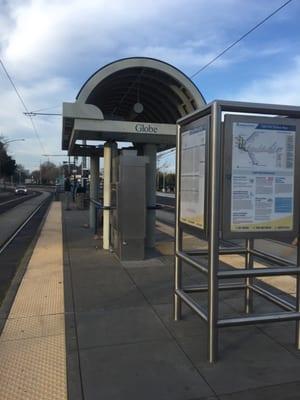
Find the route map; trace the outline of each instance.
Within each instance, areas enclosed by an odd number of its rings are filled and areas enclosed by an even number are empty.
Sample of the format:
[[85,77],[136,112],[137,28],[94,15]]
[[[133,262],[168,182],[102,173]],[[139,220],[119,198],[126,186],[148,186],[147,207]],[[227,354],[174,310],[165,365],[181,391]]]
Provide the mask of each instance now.
[[256,166],[260,168],[274,169],[287,168],[291,168],[293,163],[294,138],[292,133],[288,130],[286,125],[271,125],[261,124],[239,123],[234,123],[234,131],[239,133],[236,134],[234,138],[235,146],[233,165],[235,163],[236,168],[252,168]]
[[[254,132],[245,140],[243,136],[239,136],[237,144],[238,144],[238,149],[245,151],[248,155],[253,165],[266,166],[267,164],[265,157],[270,155],[273,156],[275,155],[278,160],[282,159],[283,147],[279,146],[276,141],[269,145],[266,145],[260,142],[262,135],[258,132]],[[267,154],[261,154],[265,152]],[[263,157],[258,157],[260,155]]]
[[295,142],[296,126],[284,124],[241,122],[233,122],[232,153],[231,209],[231,230],[237,232],[246,231],[281,231],[292,230],[293,224]]

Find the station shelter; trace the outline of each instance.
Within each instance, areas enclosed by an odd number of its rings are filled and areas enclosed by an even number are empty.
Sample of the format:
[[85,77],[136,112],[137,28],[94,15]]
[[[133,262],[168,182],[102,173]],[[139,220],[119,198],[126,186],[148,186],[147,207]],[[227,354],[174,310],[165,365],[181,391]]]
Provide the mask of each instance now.
[[[155,247],[156,185],[156,153],[176,146],[177,120],[204,106],[205,100],[193,82],[183,73],[173,66],[162,61],[150,58],[137,57],[118,60],[101,68],[86,81],[80,90],[74,103],[63,103],[62,149],[67,151],[70,156],[90,157],[90,198],[96,201],[99,197],[99,158],[104,156],[103,223],[103,249],[113,248],[122,260],[143,259],[145,247]],[[95,223],[95,208],[91,202],[89,220],[91,229]],[[131,143],[131,148],[120,149],[120,142]],[[104,146],[90,145],[91,141],[97,142],[101,141],[105,142]]]

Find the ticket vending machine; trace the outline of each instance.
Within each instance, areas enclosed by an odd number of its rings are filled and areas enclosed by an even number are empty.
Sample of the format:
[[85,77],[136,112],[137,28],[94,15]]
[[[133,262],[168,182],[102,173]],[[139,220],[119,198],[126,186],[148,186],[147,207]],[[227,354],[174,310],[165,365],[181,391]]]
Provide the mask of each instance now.
[[119,155],[117,151],[112,157],[111,192],[111,212],[110,214],[111,236],[110,240],[112,249],[116,253],[120,260],[140,260],[144,259],[145,251],[146,223],[146,215],[147,211],[146,204],[146,165],[149,159],[144,156],[138,156],[136,150],[121,150]]

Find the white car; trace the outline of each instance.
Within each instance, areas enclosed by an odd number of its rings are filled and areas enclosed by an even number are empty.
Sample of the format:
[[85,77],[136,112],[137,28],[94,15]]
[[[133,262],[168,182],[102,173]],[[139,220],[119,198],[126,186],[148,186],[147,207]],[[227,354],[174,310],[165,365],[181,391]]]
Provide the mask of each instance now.
[[26,195],[27,193],[27,188],[23,186],[19,186],[15,188],[15,195]]

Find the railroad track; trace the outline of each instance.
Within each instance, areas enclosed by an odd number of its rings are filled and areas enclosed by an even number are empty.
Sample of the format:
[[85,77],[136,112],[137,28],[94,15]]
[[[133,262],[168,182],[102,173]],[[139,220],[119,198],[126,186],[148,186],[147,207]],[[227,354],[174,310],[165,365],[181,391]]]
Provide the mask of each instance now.
[[40,195],[42,193],[40,192],[34,192],[29,194],[16,197],[17,198],[10,198],[9,200],[3,201],[0,202],[0,214],[28,200]]
[[[23,273],[20,274],[21,265],[26,265],[28,260],[27,259],[31,254],[41,226],[45,216],[52,201],[53,196],[49,195],[38,204],[36,206],[30,213],[10,234],[0,245],[0,305],[10,290],[10,286],[14,286],[16,291],[23,275]],[[18,284],[12,284],[18,275],[21,275],[17,278]]]

